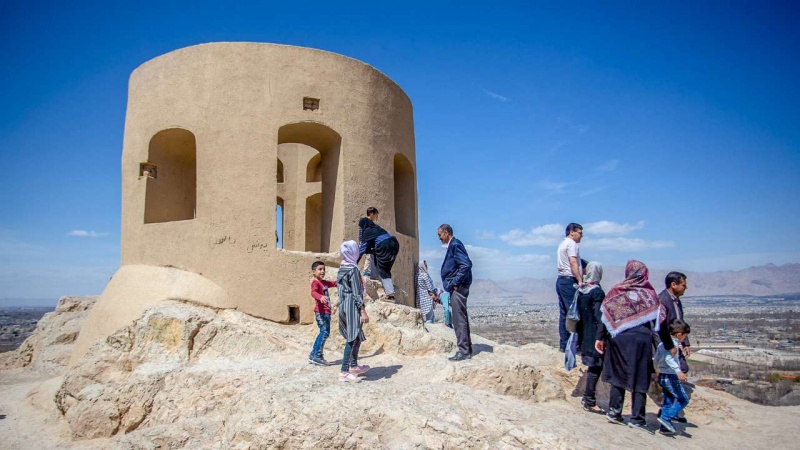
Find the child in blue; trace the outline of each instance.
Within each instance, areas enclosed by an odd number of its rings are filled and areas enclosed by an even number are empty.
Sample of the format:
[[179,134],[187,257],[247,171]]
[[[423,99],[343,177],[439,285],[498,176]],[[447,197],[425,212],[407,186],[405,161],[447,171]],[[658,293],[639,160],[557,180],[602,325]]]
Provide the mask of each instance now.
[[[658,380],[663,392],[663,399],[660,416],[658,420],[661,425],[660,430],[661,434],[674,434],[676,430],[672,422],[689,403],[689,399],[682,385],[687,379],[686,375],[681,371],[679,361],[669,351],[665,350],[662,342],[657,348],[654,360],[658,374]],[[674,320],[669,326],[672,339],[678,352],[682,350],[680,345],[691,331],[689,325],[681,320]]]

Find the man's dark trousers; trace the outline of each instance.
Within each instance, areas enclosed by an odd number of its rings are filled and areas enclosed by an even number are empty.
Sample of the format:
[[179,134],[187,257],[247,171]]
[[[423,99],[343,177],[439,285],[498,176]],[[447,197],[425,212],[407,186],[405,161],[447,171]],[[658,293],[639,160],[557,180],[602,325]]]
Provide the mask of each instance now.
[[565,319],[569,308],[574,299],[575,292],[577,290],[575,286],[577,281],[574,277],[568,276],[559,276],[556,283],[556,290],[559,302],[559,347],[560,351],[564,352],[570,334],[566,328]]
[[450,304],[452,311],[452,320],[453,326],[456,336],[458,351],[463,354],[468,355],[472,355],[472,344],[471,340],[469,319],[467,309],[467,298],[469,294],[469,288],[460,287],[451,293],[450,300]]

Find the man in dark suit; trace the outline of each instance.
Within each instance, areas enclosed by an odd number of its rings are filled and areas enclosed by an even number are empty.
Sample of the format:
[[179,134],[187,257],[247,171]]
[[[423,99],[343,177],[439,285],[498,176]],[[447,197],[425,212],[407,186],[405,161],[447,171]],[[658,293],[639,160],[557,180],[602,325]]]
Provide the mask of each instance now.
[[456,354],[448,359],[454,361],[459,361],[471,358],[472,354],[469,319],[467,311],[467,299],[472,281],[471,261],[462,242],[453,237],[453,228],[447,224],[443,224],[438,228],[437,233],[440,240],[448,248],[441,269],[441,277],[445,291],[449,292],[453,326],[456,336],[458,350]]
[[[667,315],[667,323],[671,323],[676,320],[684,320],[682,303],[680,298],[685,292],[687,288],[687,282],[686,275],[680,272],[672,271],[665,278],[665,284],[666,288],[658,294],[659,299],[666,309]],[[679,356],[679,363],[682,372],[687,373],[689,368],[686,359],[691,354],[689,338],[687,337],[681,344],[683,351]]]
[[[685,292],[687,288],[687,279],[685,274],[676,271],[672,271],[667,274],[665,278],[665,284],[666,288],[658,294],[659,299],[666,309],[667,315],[667,324],[679,319],[685,322],[682,304],[680,298]],[[689,338],[687,336],[681,344],[683,351],[679,353],[678,360],[681,371],[685,374],[690,370],[686,359],[691,355]],[[684,383],[684,389],[690,398],[695,387],[688,383]],[[674,421],[682,423],[687,423],[687,418],[683,415],[685,411],[681,411],[681,416],[675,418]],[[654,332],[655,338],[655,343],[659,342],[658,334]],[[661,409],[660,408],[658,414],[659,418],[661,414]]]

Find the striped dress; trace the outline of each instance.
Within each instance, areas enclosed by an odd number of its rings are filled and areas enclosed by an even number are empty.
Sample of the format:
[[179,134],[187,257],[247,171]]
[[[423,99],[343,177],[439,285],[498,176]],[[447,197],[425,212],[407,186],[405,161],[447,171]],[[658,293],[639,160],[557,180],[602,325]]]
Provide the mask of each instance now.
[[417,306],[424,315],[428,315],[433,308],[433,300],[429,292],[433,292],[435,288],[432,280],[427,271],[423,268],[418,268],[416,276],[416,298]]
[[358,338],[362,341],[366,340],[362,327],[360,319],[360,309],[364,306],[363,295],[363,289],[361,283],[360,274],[357,266],[348,264],[340,267],[337,278],[338,290],[340,299],[339,312],[339,330],[346,342],[352,342]]

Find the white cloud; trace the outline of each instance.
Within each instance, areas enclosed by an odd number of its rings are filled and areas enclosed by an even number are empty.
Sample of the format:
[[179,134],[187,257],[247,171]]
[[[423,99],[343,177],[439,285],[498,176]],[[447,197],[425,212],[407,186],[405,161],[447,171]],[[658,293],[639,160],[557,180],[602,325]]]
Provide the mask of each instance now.
[[103,237],[110,234],[106,232],[99,233],[94,231],[78,230],[73,230],[68,233],[68,235],[78,237],[88,237],[92,238]]
[[647,241],[637,238],[614,237],[610,238],[588,239],[581,242],[581,247],[584,248],[603,251],[604,250],[626,252],[635,252],[650,249],[670,248],[676,245],[673,241]]
[[529,231],[518,229],[514,229],[500,236],[500,239],[506,242],[510,245],[519,247],[526,246],[552,246],[556,245],[563,239],[565,226],[558,224],[549,224],[533,228]]
[[503,102],[508,102],[509,98],[494,92],[487,90],[484,89],[484,91],[487,95],[496,100]]
[[596,235],[624,235],[643,228],[645,223],[644,221],[639,221],[633,225],[625,224],[621,224],[609,221],[599,221],[597,222],[589,223],[584,225],[584,229],[587,234]]
[[[473,276],[477,278],[506,279],[525,277],[540,277],[547,276],[553,269],[552,256],[536,254],[513,254],[509,252],[493,248],[469,245],[464,245],[473,263]],[[435,248],[433,249],[425,249],[420,251],[420,258],[428,261],[429,273],[435,280],[439,281],[440,269],[445,253],[445,248]]]
[[596,166],[596,171],[600,173],[604,173],[611,172],[617,169],[617,168],[619,164],[619,160],[610,160],[601,165],[597,167]]
[[496,238],[495,233],[487,231],[478,230],[475,234],[476,234],[476,238],[480,240],[489,240],[494,239]]
[[557,123],[564,125],[571,130],[579,134],[583,134],[587,132],[590,128],[590,126],[585,124],[576,123],[572,121],[568,118],[560,115],[557,119]]
[[608,188],[608,186],[599,186],[601,187],[594,188],[586,191],[582,191],[579,195],[579,196],[583,197],[591,195],[602,191]]
[[542,180],[539,184],[540,187],[552,193],[562,194],[566,192],[565,188],[576,183],[562,182],[552,182],[548,180]]
[[548,150],[548,153],[552,155],[553,154],[557,151],[559,150],[569,142],[565,140],[563,140],[557,143]]
[[[626,251],[633,252],[651,249],[669,248],[675,246],[675,242],[658,240],[648,241],[638,238],[622,237],[644,228],[645,222],[641,221],[631,224],[608,221],[599,221],[583,225],[587,236],[581,243],[581,247],[596,250]],[[555,247],[564,238],[565,225],[555,223],[535,227],[527,231],[522,229],[514,229],[500,235],[499,239],[515,247],[537,246],[544,247]]]

